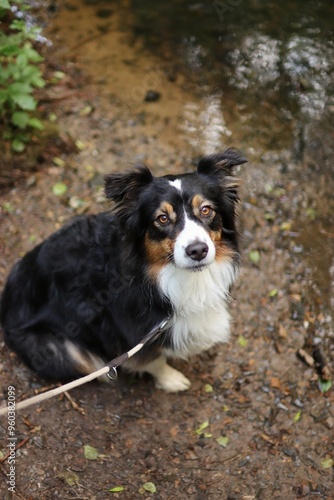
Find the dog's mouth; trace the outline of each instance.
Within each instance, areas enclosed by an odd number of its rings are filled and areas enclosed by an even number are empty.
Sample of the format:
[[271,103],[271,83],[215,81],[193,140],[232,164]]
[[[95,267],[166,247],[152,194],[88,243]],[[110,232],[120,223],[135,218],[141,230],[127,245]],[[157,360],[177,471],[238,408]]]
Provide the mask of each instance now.
[[198,264],[198,265],[187,268],[189,270],[192,272],[200,272],[209,266],[207,265],[209,264]]
[[186,266],[178,266],[174,261],[174,264],[177,268],[194,273],[203,271],[205,269],[209,266],[209,263],[200,263],[192,265]]

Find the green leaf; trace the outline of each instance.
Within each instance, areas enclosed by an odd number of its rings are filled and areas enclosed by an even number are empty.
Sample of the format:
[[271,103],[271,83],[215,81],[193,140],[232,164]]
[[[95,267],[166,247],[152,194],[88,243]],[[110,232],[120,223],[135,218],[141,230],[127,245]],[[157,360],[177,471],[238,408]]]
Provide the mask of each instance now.
[[8,94],[7,91],[3,90],[0,89],[0,106],[1,106],[6,102],[8,98]]
[[157,490],[155,484],[152,482],[147,482],[143,484],[143,489],[148,492],[152,493],[156,493]]
[[28,59],[25,53],[21,53],[17,56],[16,61],[16,65],[23,69],[22,73],[23,75],[26,70],[26,68],[30,68],[32,66],[27,66],[28,64]]
[[325,459],[321,461],[321,466],[326,469],[329,469],[333,467],[334,465],[334,461],[330,456],[326,456],[326,458]]
[[86,459],[91,460],[96,460],[99,456],[97,449],[89,445],[84,445],[84,455]]
[[280,228],[283,231],[290,231],[291,229],[292,223],[289,221],[288,221],[281,223]]
[[10,9],[10,5],[8,1],[6,0],[0,0],[0,8],[5,9]]
[[25,34],[26,28],[26,24],[24,20],[22,19],[14,19],[11,24],[10,27],[11,29],[21,31]]
[[26,45],[25,43],[24,52],[26,54],[30,61],[35,62],[42,62],[44,59],[37,51],[33,49],[30,42],[29,41]]
[[46,84],[45,80],[39,75],[35,75],[31,80],[31,82],[35,87],[39,88],[43,88]]
[[78,149],[79,150],[81,151],[85,149],[86,147],[86,146],[82,141],[78,140],[77,141],[76,139],[75,144]]
[[197,428],[195,432],[199,435],[202,434],[205,429],[209,426],[209,422],[207,421],[204,422]]
[[238,338],[238,344],[242,347],[246,347],[248,343],[248,340],[242,335],[241,334]]
[[5,56],[9,56],[9,57],[18,55],[22,50],[21,43],[22,45],[22,35],[20,34],[14,34],[6,36],[1,30],[0,32],[0,53]]
[[330,380],[324,381],[326,380],[320,379],[319,380],[319,386],[321,391],[323,392],[327,392],[331,389],[332,385],[332,381]]
[[4,204],[2,206],[3,210],[8,213],[13,213],[14,209],[13,205],[9,202],[4,202]]
[[270,221],[274,220],[274,215],[271,213],[270,212],[266,212],[264,215],[265,220]]
[[52,112],[52,114],[51,112],[48,116],[48,118],[51,123],[55,123],[57,120],[57,116],[56,114]]
[[25,147],[25,143],[20,139],[19,138],[15,138],[12,142],[11,146],[13,151],[19,153],[24,151]]
[[[15,66],[11,64],[9,64],[5,67],[0,66],[0,82],[2,86],[7,86],[8,84],[8,82],[11,78],[13,74],[16,70]],[[7,88],[6,90],[6,96],[8,93]]]
[[310,220],[314,221],[317,217],[318,215],[317,210],[311,207],[306,210],[306,212],[307,216],[311,219]]
[[73,472],[69,471],[65,471],[67,472],[60,473],[58,477],[63,480],[66,484],[70,486],[74,486],[78,484],[79,483],[79,479],[78,475]]
[[64,78],[67,75],[64,72],[60,71],[54,71],[53,75],[56,79],[60,80]]
[[218,438],[217,437],[216,441],[219,445],[223,447],[227,447],[227,446],[229,442],[229,438],[226,436],[222,436]]
[[23,130],[24,129],[27,127],[30,117],[29,114],[23,111],[17,111],[13,113],[11,119],[12,124],[19,128]]
[[29,119],[28,124],[31,127],[40,130],[44,130],[44,126],[42,122],[38,119],[33,117]]
[[118,486],[114,487],[108,490],[108,491],[113,493],[117,492],[121,492],[125,490],[126,489],[122,486]]
[[295,423],[299,421],[301,417],[302,413],[302,412],[300,409],[295,415],[293,419],[293,420]]
[[277,295],[278,291],[278,289],[274,289],[269,292],[269,297],[273,298],[274,297]]
[[35,87],[36,87],[40,88],[45,86],[45,81],[42,77],[42,74],[39,68],[35,66],[29,65],[27,65],[22,69],[21,74],[21,80],[24,80],[26,84],[29,84]]
[[58,157],[54,157],[53,159],[53,163],[58,166],[60,167],[64,167],[66,163],[65,162],[64,160]]
[[23,110],[32,111],[36,109],[37,103],[35,99],[31,96],[26,94],[20,94],[12,96],[13,101]]
[[8,88],[8,93],[12,95],[23,95],[28,94],[32,91],[32,87],[29,84],[20,82],[15,82],[11,84],[10,84]]
[[86,105],[85,107],[81,109],[79,113],[81,116],[85,116],[90,114],[92,112],[93,108],[91,105]]
[[57,182],[59,183],[55,183],[52,188],[52,191],[55,196],[60,196],[64,195],[67,191],[68,189],[67,185],[61,182]]
[[213,392],[213,388],[211,384],[206,384],[205,383],[204,390],[206,393],[210,393]]
[[259,263],[260,259],[260,254],[258,250],[251,250],[249,253],[249,258],[253,264],[257,265]]

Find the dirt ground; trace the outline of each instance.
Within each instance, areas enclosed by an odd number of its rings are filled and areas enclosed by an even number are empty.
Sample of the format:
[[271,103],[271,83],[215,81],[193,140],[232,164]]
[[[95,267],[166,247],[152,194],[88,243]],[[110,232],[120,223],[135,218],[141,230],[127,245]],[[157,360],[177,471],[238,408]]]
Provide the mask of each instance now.
[[[180,394],[166,394],[156,389],[150,377],[140,379],[121,374],[118,380],[107,385],[93,382],[38,406],[23,410],[16,415],[15,493],[8,491],[9,457],[7,420],[0,419],[0,490],[3,498],[34,499],[133,499],[140,498],[212,500],[248,500],[263,499],[334,498],[333,465],[334,396],[326,384],[333,366],[333,328],[331,314],[331,282],[320,270],[332,266],[333,226],[331,163],[333,141],[331,129],[315,125],[307,130],[309,140],[301,160],[293,164],[288,153],[254,153],[234,135],[223,146],[233,144],[251,159],[239,172],[241,183],[240,227],[243,268],[231,302],[233,321],[231,341],[189,361],[176,364],[192,382],[191,390]],[[94,213],[107,208],[101,189],[104,173],[126,169],[130,163],[145,161],[156,175],[190,170],[197,158],[212,146],[201,129],[197,143],[177,111],[185,100],[197,102],[192,86],[184,77],[170,78],[170,68],[131,43],[125,33],[113,31],[114,62],[117,72],[106,72],[105,78],[116,78],[112,93],[103,91],[96,75],[87,73],[87,65],[102,42],[89,33],[90,40],[74,58],[60,49],[67,39],[58,32],[56,19],[51,34],[55,45],[47,51],[52,70],[66,73],[55,86],[49,88],[42,110],[45,115],[54,115],[64,141],[75,143],[76,152],[65,154],[57,144],[44,155],[39,168],[0,193],[0,285],[1,289],[14,262],[77,213]],[[5,345],[0,336],[1,397],[6,401],[8,387],[13,385],[18,402],[45,388],[45,383],[29,371]],[[157,103],[142,100],[152,86],[162,93]],[[54,195],[53,186],[59,182],[67,184],[67,192],[60,196]],[[94,448],[92,456],[87,455],[88,445]],[[139,92],[130,94],[135,85]]]

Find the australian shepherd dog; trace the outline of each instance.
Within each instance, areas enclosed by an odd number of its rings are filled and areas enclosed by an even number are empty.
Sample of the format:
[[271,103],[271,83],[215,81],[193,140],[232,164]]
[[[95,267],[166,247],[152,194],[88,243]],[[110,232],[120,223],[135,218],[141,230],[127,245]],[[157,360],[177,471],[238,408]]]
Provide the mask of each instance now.
[[79,216],[25,255],[13,268],[4,289],[1,306],[1,320],[6,342],[30,368],[45,378],[67,381],[96,370],[112,359],[137,345],[153,327],[168,317],[167,326],[159,337],[126,362],[124,368],[132,372],[152,374],[157,387],[171,393],[189,389],[191,383],[185,376],[167,363],[168,358],[186,358],[228,340],[230,319],[228,304],[230,290],[238,274],[239,264],[236,217],[238,183],[232,168],[247,161],[235,150],[229,149],[221,154],[206,156],[199,161],[196,172],[155,177],[145,165],[126,172],[109,174],[105,178],[105,193],[111,204],[111,211],[97,215]]

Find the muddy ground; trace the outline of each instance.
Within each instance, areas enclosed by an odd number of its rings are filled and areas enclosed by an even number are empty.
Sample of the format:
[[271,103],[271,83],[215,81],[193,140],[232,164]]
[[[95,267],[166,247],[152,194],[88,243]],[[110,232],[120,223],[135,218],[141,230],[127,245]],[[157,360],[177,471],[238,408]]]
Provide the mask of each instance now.
[[[195,132],[189,122],[200,106],[192,81],[176,70],[170,58],[161,60],[149,53],[127,33],[117,29],[115,15],[108,28],[112,65],[107,65],[104,77],[113,88],[102,86],[101,76],[88,69],[107,40],[93,32],[71,44],[56,15],[49,36],[55,44],[46,51],[49,71],[60,71],[57,84],[49,87],[41,110],[44,116],[54,116],[65,146],[53,145],[39,160],[37,169],[1,192],[0,281],[1,289],[13,263],[76,213],[94,213],[107,208],[101,189],[104,173],[127,169],[130,163],[146,162],[156,175],[190,170],[200,155],[234,144],[251,160],[237,172],[241,180],[240,230],[243,267],[231,304],[233,323],[230,342],[193,359],[175,364],[193,382],[190,391],[179,394],[166,394],[156,389],[150,377],[139,379],[120,374],[118,381],[108,384],[91,383],[40,405],[21,411],[16,417],[15,493],[11,494],[6,483],[9,471],[7,421],[1,418],[0,490],[3,498],[36,499],[81,499],[134,498],[236,500],[313,498],[330,499],[334,497],[333,468],[334,397],[329,387],[333,365],[332,281],[333,215],[331,158],[333,151],[332,121],[333,109],[328,110],[328,119],[307,128],[302,154],[297,144],[289,152],[255,151],[252,144],[238,141],[238,133],[226,134],[213,145],[214,127],[206,134],[205,122],[197,122]],[[14,386],[18,402],[46,387],[46,383],[35,376],[9,351],[0,336],[0,365],[2,398],[6,402],[8,386]],[[148,90],[160,91],[160,97],[155,103],[143,100]],[[53,186],[59,182],[67,184],[67,192],[60,196],[54,195]],[[186,100],[193,104],[182,117],[179,110]],[[69,14],[66,18],[70,29],[80,24],[80,15],[75,24]],[[154,483],[155,493],[145,490],[145,483]],[[98,451],[88,459],[86,445]],[[301,348],[310,356],[300,355]],[[75,152],[68,153],[73,143]]]

